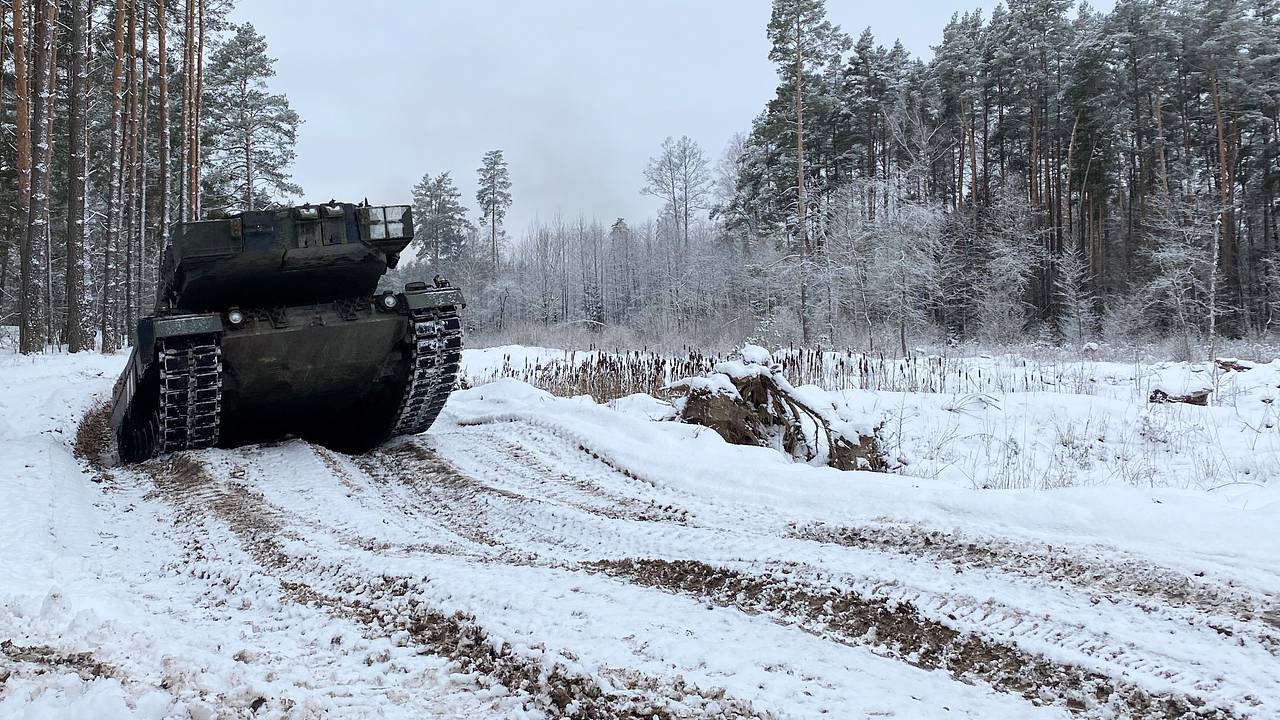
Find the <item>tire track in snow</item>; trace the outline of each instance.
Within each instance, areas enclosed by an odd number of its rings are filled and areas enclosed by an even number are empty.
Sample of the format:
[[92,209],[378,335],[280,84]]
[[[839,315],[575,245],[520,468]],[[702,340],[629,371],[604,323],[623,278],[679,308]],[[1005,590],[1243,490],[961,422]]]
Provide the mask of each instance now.
[[1249,717],[1226,707],[1209,705],[1201,698],[1183,694],[1154,692],[1133,683],[1075,665],[1058,662],[973,633],[962,632],[925,616],[911,602],[867,597],[834,589],[821,589],[795,581],[780,571],[766,576],[748,574],[694,560],[629,559],[598,561],[588,567],[642,585],[691,596],[748,613],[764,613],[783,624],[798,622],[806,631],[829,634],[842,642],[868,646],[879,652],[924,669],[943,669],[959,680],[979,679],[1004,692],[1017,693],[1036,704],[1057,704],[1083,716],[1115,715],[1138,719],[1230,720]]
[[1084,548],[1072,548],[939,531],[904,522],[841,527],[819,524],[792,527],[791,537],[856,548],[886,551],[948,563],[958,569],[983,568],[1005,574],[1072,585],[1111,599],[1122,598],[1141,606],[1155,602],[1175,608],[1188,608],[1204,614],[1203,623],[1224,636],[1250,636],[1274,655],[1280,656],[1280,598],[1205,580],[1118,553],[1098,550],[1089,558]]
[[[679,717],[732,718],[771,718],[772,714],[754,709],[749,703],[726,697],[723,691],[705,691],[678,678],[667,679],[624,669],[613,673],[627,682],[601,684],[595,677],[572,670],[554,657],[518,653],[509,643],[493,641],[473,617],[462,613],[447,614],[431,607],[417,586],[429,580],[372,573],[360,574],[348,564],[337,565],[287,552],[276,537],[298,537],[296,524],[287,511],[271,506],[263,496],[238,480],[216,479],[208,467],[187,453],[178,453],[165,461],[142,466],[165,498],[180,508],[188,521],[207,511],[229,527],[247,553],[263,568],[272,572],[287,595],[296,601],[360,623],[376,634],[402,635],[424,651],[447,659],[466,672],[482,678],[481,683],[510,692],[550,717],[589,720],[608,718],[669,720]],[[396,477],[401,481],[436,481],[449,492],[494,493],[508,500],[528,501],[515,493],[487,486],[455,472],[424,448],[404,445],[357,462],[380,473],[393,475],[388,460],[413,460],[418,474]]]
[[[1256,642],[1280,658],[1280,596],[1235,585],[1232,581],[1195,576],[1108,548],[1061,546],[991,537],[967,536],[888,518],[872,523],[839,526],[820,523],[800,524],[790,523],[775,530],[739,511],[718,525],[699,522],[697,509],[680,510],[687,523],[710,528],[735,527],[770,532],[779,536],[904,556],[928,558],[949,564],[959,571],[974,567],[1035,581],[1046,580],[1074,587],[1108,601],[1128,604],[1150,613],[1160,605],[1187,610],[1182,618],[1228,638],[1239,637]],[[696,509],[691,494],[659,486],[590,447],[586,440],[547,421],[502,419],[465,425],[470,430],[501,424],[500,434],[511,444],[530,443],[523,454],[554,458],[580,472],[589,467],[588,455],[604,472],[596,475],[605,488],[642,488],[664,496],[649,501],[659,505],[684,504]],[[555,451],[557,440],[561,451],[574,448],[580,456],[574,461]],[[721,514],[732,512],[732,507],[717,506]],[[547,474],[557,473],[553,459]]]
[[[548,438],[560,441],[556,436],[540,437],[514,424],[501,430],[480,426],[466,432],[443,433],[431,437],[445,443],[455,441],[467,446],[471,457],[494,468],[504,467],[509,472],[508,479],[527,492],[594,514],[616,519],[683,524],[688,523],[689,511],[668,503],[662,504],[651,498],[642,499],[620,492],[609,476],[618,474],[614,468],[602,462],[595,469],[580,462],[571,469],[556,447],[544,442]],[[575,454],[581,455],[586,449],[575,448]]]
[[[1070,666],[1075,673],[1091,673],[1097,683],[1102,678],[1114,679],[1120,689],[1109,694],[1125,698],[1126,712],[1139,712],[1154,697],[1178,698],[1167,702],[1193,707],[1209,696],[1213,701],[1250,707],[1260,704],[1247,677],[1223,677],[1198,662],[1199,658],[1167,654],[1164,637],[1191,619],[1212,643],[1230,643],[1232,619],[1219,615],[1201,615],[1218,607],[1212,603],[1169,603],[1185,612],[1152,614],[1152,597],[1125,593],[1119,583],[1127,566],[1110,567],[1102,559],[1092,563],[1096,576],[1117,581],[1107,596],[1134,607],[1118,606],[1116,611],[1129,613],[1130,634],[1144,638],[1145,645],[1138,645],[1099,629],[1002,604],[929,587],[902,586],[894,580],[864,583],[861,592],[868,602],[891,602],[914,608],[931,622],[1052,664],[1042,653],[1079,658],[1087,667]],[[464,468],[491,482],[516,473],[541,472],[539,484],[552,485],[567,473],[589,473],[602,469],[616,475],[605,487],[644,487],[655,493],[660,489],[614,470],[614,464],[585,448],[577,439],[552,432],[530,434],[522,430],[523,422],[504,422],[502,437],[537,444],[520,455],[555,456],[556,445],[581,451],[556,463],[543,461],[521,468],[513,468],[506,461],[485,463],[490,454],[474,452],[471,433],[458,433],[447,453]],[[901,537],[887,534],[882,540],[849,547],[887,557],[930,557],[930,547],[938,559],[957,559],[980,553],[974,546],[938,532],[917,527],[916,542],[894,542]],[[756,538],[766,541],[771,532],[784,541],[805,541],[813,538],[793,526],[770,529],[767,522],[740,522],[734,527],[702,525],[695,511],[693,525],[750,543]],[[1096,599],[1079,590],[1099,591],[1084,581],[1089,576],[1056,591],[1055,598],[1068,601],[1077,614],[1096,615]],[[977,567],[1024,582],[1045,579],[1045,575],[1064,575],[1056,565],[1028,566],[1024,572],[1004,572],[1008,566],[993,562]],[[587,561],[588,545],[575,546],[570,537],[555,547],[565,562]],[[670,532],[664,563],[697,551],[680,551],[680,542]],[[1154,687],[1176,686],[1175,691],[1152,692],[1120,678],[1146,678],[1145,684]],[[769,548],[792,558],[811,560],[802,545],[793,549]],[[1274,684],[1260,667],[1257,684],[1275,692]],[[1062,562],[1068,567],[1084,564],[1085,560],[1068,554]],[[836,566],[857,567],[857,558],[851,555],[849,563],[837,562]],[[1009,548],[1020,547],[1012,541],[1004,541]],[[874,539],[872,526],[867,526],[866,533]],[[1146,716],[1162,717],[1160,709]],[[716,507],[733,515],[731,507]],[[986,556],[998,556],[992,548]],[[509,535],[505,540],[519,542]]]

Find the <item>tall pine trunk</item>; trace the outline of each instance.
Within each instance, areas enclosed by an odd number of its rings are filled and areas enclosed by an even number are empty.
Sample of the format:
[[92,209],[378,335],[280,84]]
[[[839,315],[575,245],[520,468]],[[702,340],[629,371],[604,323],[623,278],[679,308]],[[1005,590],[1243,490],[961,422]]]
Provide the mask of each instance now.
[[49,106],[52,94],[50,79],[56,9],[53,0],[36,0],[34,28],[35,61],[31,77],[34,81],[35,102],[30,125],[31,146],[30,195],[21,255],[21,288],[19,332],[19,348],[21,353],[34,353],[44,348],[47,337],[46,315],[51,309],[46,306],[46,291],[45,276],[49,260],[48,255],[50,168]]
[[91,0],[72,0],[71,33],[71,53],[69,70],[68,149],[67,181],[68,185],[68,204],[65,273],[65,300],[67,308],[65,332],[69,352],[79,352],[93,348],[93,332],[91,315],[92,297],[89,291],[89,255],[86,242],[86,199],[88,143],[86,113],[88,32],[87,27]]
[[156,262],[156,285],[162,284],[159,262],[169,242],[169,163],[170,139],[169,118],[167,41],[165,9],[166,0],[156,0],[158,97],[158,113],[159,135],[157,159],[157,172],[159,238]]
[[17,199],[14,216],[14,227],[18,242],[20,273],[19,277],[20,289],[20,347],[25,348],[23,330],[28,324],[25,298],[30,249],[27,240],[26,225],[31,198],[31,141],[30,118],[30,92],[27,67],[24,11],[27,0],[11,0],[12,5],[15,84]]
[[112,78],[112,102],[107,222],[106,238],[103,251],[102,283],[99,330],[101,337],[101,349],[104,354],[114,352],[118,347],[118,325],[115,321],[115,305],[117,292],[116,259],[121,222],[121,191],[120,174],[122,169],[121,156],[123,125],[122,99],[125,19],[125,0],[115,0],[114,13],[114,37],[113,48],[114,62]]

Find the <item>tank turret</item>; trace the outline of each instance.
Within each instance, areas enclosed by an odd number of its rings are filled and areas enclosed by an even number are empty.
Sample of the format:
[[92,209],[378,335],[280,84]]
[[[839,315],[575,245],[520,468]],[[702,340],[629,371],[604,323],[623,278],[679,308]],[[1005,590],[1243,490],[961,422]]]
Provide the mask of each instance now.
[[343,202],[246,213],[229,217],[175,225],[163,272],[163,299],[170,307],[199,312],[223,310],[232,305],[281,305],[313,303],[336,297],[351,297],[372,294],[385,270],[396,267],[400,254],[413,239],[412,210],[407,206],[364,207]]
[[454,383],[461,357],[461,292],[444,282],[409,282],[402,290],[377,291],[380,280],[414,238],[411,208],[331,202],[252,212],[175,225],[164,260],[156,311],[139,321],[132,355],[114,390],[112,420],[122,461],[140,461],[161,453],[219,445],[228,446],[295,435],[344,451],[363,452],[392,436],[422,432],[436,419]]

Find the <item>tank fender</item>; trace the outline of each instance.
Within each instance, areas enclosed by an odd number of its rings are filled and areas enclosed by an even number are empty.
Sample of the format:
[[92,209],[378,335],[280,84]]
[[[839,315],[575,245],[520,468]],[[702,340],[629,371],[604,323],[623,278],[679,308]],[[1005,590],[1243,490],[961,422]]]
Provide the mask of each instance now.
[[421,290],[412,290],[406,289],[405,298],[407,307],[411,310],[436,308],[446,306],[465,307],[461,290],[451,287],[444,288],[429,288]]
[[214,313],[173,316],[157,318],[152,321],[153,338],[165,338],[179,336],[217,333],[223,331],[222,315]]

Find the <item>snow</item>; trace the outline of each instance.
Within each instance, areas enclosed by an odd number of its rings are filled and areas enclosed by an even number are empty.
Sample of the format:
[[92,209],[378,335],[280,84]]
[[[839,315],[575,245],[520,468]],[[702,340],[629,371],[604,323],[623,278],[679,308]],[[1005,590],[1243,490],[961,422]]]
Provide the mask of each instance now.
[[[456,391],[433,430],[362,457],[347,457],[300,441],[190,454],[99,474],[72,453],[79,420],[108,394],[125,354],[27,358],[0,353],[0,463],[0,643],[0,718],[377,717],[552,717],[561,691],[581,705],[608,702],[603,717],[643,702],[689,717],[770,713],[779,717],[1017,718],[1124,717],[1123,691],[1104,703],[1061,686],[1044,687],[1036,704],[987,676],[932,666],[909,645],[936,626],[1057,672],[1080,667],[1117,685],[1206,702],[1245,719],[1280,715],[1280,510],[1274,401],[1280,386],[1280,362],[1228,373],[1205,366],[1093,363],[1029,370],[1010,358],[966,359],[988,391],[909,392],[799,385],[791,390],[834,421],[865,432],[878,425],[899,465],[894,473],[846,472],[790,462],[772,449],[731,446],[708,430],[671,422],[671,405],[641,394],[600,405],[586,397],[560,398],[511,378]],[[463,364],[472,383],[496,376],[504,365],[565,357],[562,351],[510,347],[466,352]],[[1206,373],[1216,378],[1210,407],[1146,404],[1152,386],[1188,387]],[[749,348],[725,370],[752,372],[774,361]],[[859,629],[880,607],[894,608],[896,622]]]

